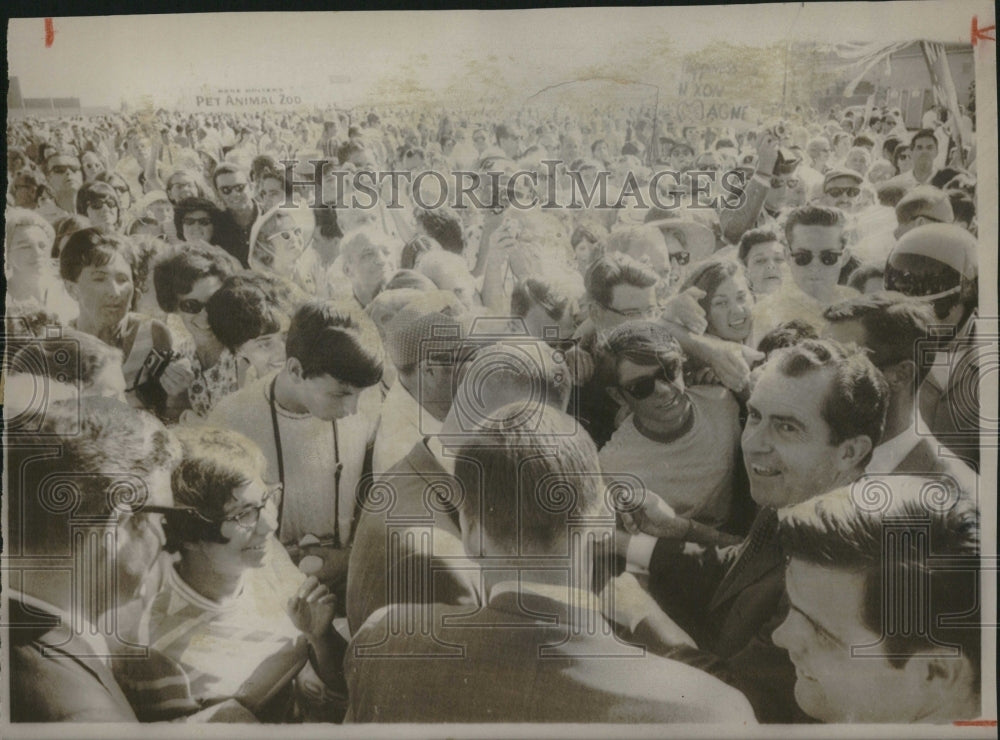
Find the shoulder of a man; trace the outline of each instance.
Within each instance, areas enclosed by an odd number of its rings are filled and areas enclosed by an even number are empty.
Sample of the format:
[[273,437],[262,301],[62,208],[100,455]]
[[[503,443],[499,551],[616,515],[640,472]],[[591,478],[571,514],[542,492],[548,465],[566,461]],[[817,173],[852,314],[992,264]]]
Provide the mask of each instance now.
[[239,390],[224,397],[215,405],[208,415],[206,423],[211,426],[220,426],[236,428],[250,422],[256,423],[258,415],[261,409],[267,406],[265,388],[272,380],[274,376],[266,376],[255,381]]

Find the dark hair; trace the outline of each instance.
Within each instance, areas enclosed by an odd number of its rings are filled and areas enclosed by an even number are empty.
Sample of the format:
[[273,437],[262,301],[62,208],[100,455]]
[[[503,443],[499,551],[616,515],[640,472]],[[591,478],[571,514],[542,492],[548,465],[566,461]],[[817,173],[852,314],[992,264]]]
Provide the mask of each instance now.
[[899,162],[900,157],[905,153],[911,151],[911,147],[909,145],[901,143],[895,147],[892,154],[891,161],[898,175],[900,173]]
[[865,347],[873,363],[878,369],[907,360],[915,361],[918,386],[930,370],[930,364],[921,361],[918,343],[929,339],[929,328],[937,323],[933,310],[926,302],[911,298],[899,293],[884,291],[877,293],[855,297],[830,306],[824,311],[824,317],[831,322],[857,321],[863,328],[867,339]]
[[613,516],[604,503],[596,449],[588,434],[579,433],[572,418],[554,409],[544,409],[532,425],[524,424],[523,403],[513,403],[492,414],[476,438],[461,447],[456,459],[455,476],[465,495],[461,497],[459,505],[466,521],[479,527],[490,541],[518,556],[565,552],[570,520],[578,518],[592,521],[603,513],[613,523]]
[[570,296],[551,279],[529,277],[517,282],[513,288],[510,300],[511,315],[524,318],[534,305],[539,305],[554,322],[562,319],[570,303]]
[[[17,443],[8,447],[6,464],[11,488],[23,494],[8,497],[9,521],[27,526],[11,526],[4,548],[23,556],[49,555],[64,558],[72,549],[70,519],[80,522],[89,517],[95,524],[110,523],[121,510],[140,511],[149,494],[146,484],[156,470],[172,470],[180,457],[179,445],[173,436],[155,416],[132,408],[120,401],[98,396],[89,396],[71,400],[47,403],[37,419],[33,420],[30,432],[24,428],[18,432]],[[59,455],[38,455],[38,449],[59,447]]]
[[220,175],[227,174],[233,175],[238,174],[247,174],[244,168],[229,162],[221,162],[214,170],[212,174],[212,184],[215,189],[218,190],[218,184],[217,182]]
[[[789,557],[829,569],[852,572],[863,576],[860,621],[881,639],[880,651],[894,668],[903,668],[911,656],[925,652],[929,641],[941,645],[956,645],[972,665],[972,690],[979,695],[981,646],[979,575],[981,564],[979,515],[972,492],[962,491],[949,477],[874,477],[862,479],[854,486],[876,491],[884,506],[863,506],[852,488],[833,491],[784,510],[779,519],[778,534],[783,552]],[[904,620],[928,625],[929,635],[918,629],[901,629]],[[903,589],[920,589],[921,599],[903,598]],[[946,561],[963,564],[959,567],[941,565]],[[927,612],[914,614],[914,607]],[[934,558],[928,559],[928,545]],[[891,609],[890,600],[899,606]]]
[[818,339],[818,335],[814,327],[803,319],[792,319],[777,326],[765,334],[758,343],[757,350],[768,356],[775,350],[794,346],[806,339]]
[[706,295],[698,301],[703,310],[708,312],[712,298],[722,283],[731,278],[743,275],[742,265],[734,259],[726,257],[715,257],[704,261],[697,265],[687,278],[680,289],[680,293],[692,286],[701,289]]
[[291,321],[286,344],[286,356],[300,361],[305,378],[329,375],[340,381],[359,388],[375,385],[382,379],[384,355],[381,341],[374,325],[368,317],[348,304],[318,301],[308,301],[299,307]]
[[749,253],[756,246],[763,243],[776,242],[781,243],[781,237],[773,228],[763,227],[749,230],[743,233],[740,239],[738,249],[738,258],[746,266]]
[[847,285],[863,294],[865,284],[870,280],[876,278],[881,278],[885,275],[883,266],[863,263],[851,272],[847,281]]
[[213,276],[223,281],[233,272],[231,259],[221,248],[200,244],[188,244],[185,249],[177,251],[156,264],[153,275],[158,304],[163,311],[170,313],[176,312],[180,295],[189,293],[198,280]]
[[[798,378],[812,372],[828,370],[833,373],[831,387],[821,406],[821,416],[831,429],[830,444],[837,445],[848,439],[862,435],[868,437],[873,449],[880,443],[884,429],[889,393],[887,381],[862,350],[848,348],[832,340],[806,339],[791,347],[778,350],[769,359],[785,377]],[[870,450],[860,464],[867,465],[871,456]]]
[[233,353],[243,344],[252,339],[277,332],[281,329],[283,318],[290,319],[291,307],[278,305],[261,285],[254,273],[240,273],[226,278],[219,290],[212,295],[207,304],[207,319],[212,332],[221,343]]
[[626,359],[638,365],[650,366],[658,365],[673,373],[675,378],[681,374],[685,356],[676,340],[663,326],[655,322],[640,320],[629,320],[618,326],[607,335],[601,345],[602,353],[613,362],[613,367],[607,368],[612,383],[617,384],[616,372],[619,363]]
[[[792,248],[792,235],[794,227],[798,225],[813,226],[839,227],[843,230],[846,225],[846,216],[839,208],[817,205],[804,205],[795,208],[788,214],[785,227],[786,244]],[[842,232],[841,241],[842,247],[846,242],[847,234]]]
[[199,197],[190,197],[182,200],[174,206],[174,223],[178,237],[183,239],[183,221],[184,217],[194,212],[203,211],[207,213],[212,222],[213,228],[213,240],[217,238],[219,223],[222,212],[215,203],[205,198]]
[[923,138],[929,138],[933,140],[937,148],[939,146],[938,142],[934,129],[920,129],[913,134],[910,140],[910,148],[914,147],[917,140]]
[[170,514],[164,520],[164,531],[166,538],[165,550],[170,553],[181,552],[184,543],[204,541],[224,544],[230,541],[221,534],[221,524],[226,515],[225,506],[233,498],[235,490],[244,486],[251,481],[254,475],[261,476],[266,468],[265,458],[255,443],[233,430],[201,426],[180,426],[175,432],[183,451],[180,463],[173,471],[171,481],[176,507],[192,508],[211,522],[196,517]]
[[121,254],[126,260],[131,270],[134,263],[134,257],[130,245],[122,236],[106,233],[95,227],[90,227],[73,233],[68,239],[60,255],[60,278],[76,283],[84,267],[105,267],[117,254]]
[[852,147],[862,147],[872,149],[875,143],[872,138],[864,134],[856,135],[852,142]]
[[426,234],[435,240],[444,250],[463,255],[466,246],[464,233],[461,221],[457,213],[449,205],[433,209],[415,208],[413,214],[417,222]]
[[585,278],[585,284],[588,296],[598,304],[605,307],[610,306],[613,300],[613,289],[619,285],[625,284],[641,288],[653,287],[660,279],[654,270],[623,253],[612,252],[597,258],[588,269]]
[[949,198],[956,223],[966,223],[971,224],[976,216],[976,206],[972,196],[961,190],[948,190],[946,192]]
[[433,238],[426,235],[421,234],[416,236],[404,245],[401,251],[400,260],[400,269],[413,270],[420,256],[432,251],[442,249],[441,245]]
[[[116,183],[123,185],[129,194],[130,206],[136,200],[132,192],[131,187],[125,178],[113,171],[105,171],[100,173],[95,177],[94,182],[103,182],[108,184],[115,188],[117,195],[118,189],[114,187]],[[119,201],[120,204],[120,196]]]
[[316,208],[312,210],[315,218],[315,232],[318,232],[323,238],[328,239],[341,238],[345,235],[339,223],[336,207],[325,207],[323,208]]
[[122,218],[122,210],[118,194],[114,187],[107,183],[94,180],[96,181],[84,183],[77,192],[76,197],[76,206],[77,214],[83,216],[87,216],[87,208],[91,195],[102,195],[110,198],[114,201],[117,215],[116,225],[120,225]]
[[255,157],[250,165],[249,176],[252,181],[258,182],[270,172],[280,179],[284,178],[279,174],[279,166],[275,158],[269,155],[263,154]]

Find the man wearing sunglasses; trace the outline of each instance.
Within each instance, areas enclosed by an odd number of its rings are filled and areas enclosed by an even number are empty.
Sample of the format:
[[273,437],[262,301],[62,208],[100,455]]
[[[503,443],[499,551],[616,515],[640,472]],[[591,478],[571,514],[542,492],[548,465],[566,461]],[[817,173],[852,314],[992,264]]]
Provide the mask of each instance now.
[[78,156],[72,150],[64,149],[55,149],[49,151],[44,162],[44,169],[48,183],[54,194],[56,204],[68,215],[76,213],[76,201],[77,193],[82,185],[82,167]]
[[223,162],[213,173],[213,184],[225,208],[216,228],[215,241],[238,260],[245,269],[249,269],[250,236],[253,226],[261,214],[258,206],[254,199],[247,172],[235,165]]
[[612,383],[606,390],[632,416],[623,422],[600,452],[601,470],[609,474],[629,472],[639,476],[648,490],[657,493],[681,516],[714,529],[726,524],[730,516],[738,456],[740,431],[738,405],[730,391],[720,385],[686,388],[683,376],[684,356],[679,345],[661,324],[643,321],[628,321],[606,337],[605,351],[613,368]]
[[838,208],[848,214],[854,213],[857,209],[861,192],[862,176],[853,170],[845,169],[835,169],[827,173],[823,181],[823,194],[822,203],[828,206]]
[[855,296],[857,292],[838,283],[841,270],[850,257],[846,242],[846,216],[840,209],[825,206],[808,205],[794,209],[788,216],[785,227],[786,256],[792,280],[783,282],[779,289],[766,297],[755,305],[752,344],[756,346],[761,337],[780,324],[793,319],[804,320],[819,331],[827,325],[822,311],[832,303]]

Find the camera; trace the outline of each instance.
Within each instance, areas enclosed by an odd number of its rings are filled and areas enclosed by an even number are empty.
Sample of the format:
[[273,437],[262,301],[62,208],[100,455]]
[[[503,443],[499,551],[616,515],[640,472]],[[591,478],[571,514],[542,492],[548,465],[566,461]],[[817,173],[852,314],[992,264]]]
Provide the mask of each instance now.
[[778,121],[765,130],[767,133],[778,141],[779,145],[776,162],[771,175],[784,175],[791,174],[801,162],[801,158],[791,150],[779,144],[791,134],[790,129],[785,121]]
[[165,412],[167,397],[166,391],[162,387],[159,382],[166,368],[178,355],[170,350],[159,350],[154,348],[150,351],[139,370],[132,385],[126,389],[126,393],[134,393],[136,399],[146,408],[160,415]]

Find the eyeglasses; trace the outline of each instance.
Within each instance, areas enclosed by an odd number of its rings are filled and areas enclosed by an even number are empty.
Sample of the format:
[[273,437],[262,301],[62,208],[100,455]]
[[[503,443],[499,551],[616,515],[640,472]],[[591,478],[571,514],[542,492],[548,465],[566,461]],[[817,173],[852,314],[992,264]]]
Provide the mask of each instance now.
[[656,381],[664,381],[668,383],[673,383],[676,377],[673,371],[661,366],[655,374],[641,378],[621,388],[636,400],[643,400],[649,397],[655,390]]
[[232,521],[242,528],[251,531],[255,529],[259,524],[261,513],[264,509],[270,506],[276,508],[282,489],[281,484],[277,484],[268,488],[259,505],[246,508],[239,513],[233,516],[224,518],[222,521]]
[[[819,254],[819,261],[825,266],[833,266],[838,262],[844,251],[826,250],[822,250]],[[791,253],[791,256],[797,266],[807,266],[812,263],[815,253],[808,250],[800,250]]]
[[627,319],[648,318],[654,318],[659,316],[661,309],[657,306],[651,306],[646,308],[642,308],[619,310],[607,305],[599,304],[605,309],[612,313],[623,317]]
[[246,508],[236,515],[218,520],[214,520],[207,517],[195,508],[187,506],[177,507],[169,507],[150,505],[144,505],[134,513],[161,514],[170,517],[187,517],[203,523],[214,524],[220,524],[227,521],[232,521],[242,528],[253,531],[259,524],[261,512],[268,507],[276,507],[283,489],[280,483],[269,487],[262,499],[261,505]]
[[50,172],[54,174],[63,175],[69,173],[76,173],[80,172],[80,167],[75,165],[55,165],[50,168]]
[[220,192],[224,197],[234,193],[242,194],[247,188],[247,183],[239,183],[232,185],[218,187]]
[[857,197],[861,191],[859,187],[851,186],[846,187],[830,187],[825,190],[826,194],[834,198],[838,198],[846,194],[849,198]]
[[669,253],[669,260],[673,263],[683,266],[689,264],[690,260],[690,252],[686,251],[680,251],[676,252]]
[[783,187],[796,188],[799,184],[799,180],[796,178],[784,178],[775,176],[771,178],[771,187],[774,189],[779,189]]
[[207,307],[207,303],[196,299],[183,299],[178,302],[178,308],[181,312],[189,314],[198,314]]
[[186,217],[182,219],[183,226],[198,226],[207,227],[212,225],[212,221],[210,217],[197,218],[195,217]]

